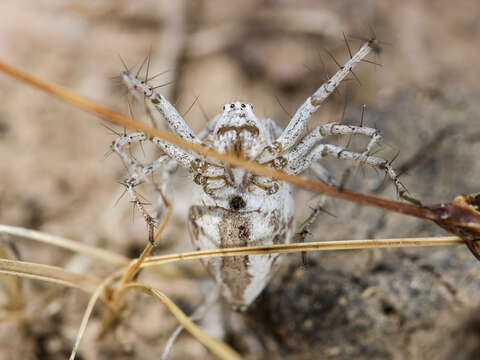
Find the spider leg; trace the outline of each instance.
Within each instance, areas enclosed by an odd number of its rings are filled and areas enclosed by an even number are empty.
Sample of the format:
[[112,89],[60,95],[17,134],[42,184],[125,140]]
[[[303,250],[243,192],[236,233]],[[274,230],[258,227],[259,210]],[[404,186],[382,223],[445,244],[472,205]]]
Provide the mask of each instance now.
[[312,163],[326,156],[333,156],[340,160],[351,160],[363,164],[378,168],[384,171],[394,184],[401,198],[416,205],[421,205],[421,203],[416,199],[410,196],[404,185],[400,182],[399,178],[391,164],[391,163],[384,159],[378,157],[366,155],[363,153],[354,152],[338,146],[327,144],[318,144],[307,156],[297,159],[296,163],[290,163],[288,166],[289,173],[294,174],[298,174],[311,167]]
[[155,89],[144,81],[127,71],[122,74],[122,79],[130,91],[135,94],[139,94],[137,90],[142,91],[146,99],[148,99],[167,122],[171,130],[177,135],[183,139],[195,143],[200,144],[201,140],[196,136],[186,123],[185,121],[172,104],[163,96],[155,91]]
[[[132,202],[140,212],[144,218],[147,224],[149,236],[148,235],[149,241],[154,246],[154,232],[156,227],[159,222],[161,215],[165,213],[171,205],[171,201],[167,199],[168,187],[170,183],[170,176],[178,169],[178,164],[175,159],[170,159],[167,155],[163,155],[151,163],[144,166],[137,166],[134,173],[128,178],[123,183],[132,200]],[[151,216],[145,208],[145,203],[141,201],[140,196],[135,190],[135,187],[143,183],[148,183],[153,185],[153,190],[157,195],[157,202],[154,207],[155,207],[157,214],[156,216]],[[153,177],[153,172],[159,168],[162,167],[161,173],[160,182],[155,181]]]
[[[173,105],[169,102],[153,88],[144,81],[126,71],[122,74],[122,78],[131,93],[139,97],[139,91],[142,91],[146,100],[150,100],[151,105],[155,107],[166,120],[171,130],[183,139],[194,143],[201,144],[201,139],[212,132],[218,119],[217,117],[213,118],[209,123],[206,129],[197,137],[178,113]],[[156,137],[152,137],[150,140],[159,147],[169,156],[174,159],[181,165],[186,168],[206,176],[219,176],[223,175],[223,171],[209,163],[202,161],[196,156],[190,152]],[[200,161],[203,163],[201,169],[194,164]]]
[[286,128],[273,144],[266,147],[260,154],[256,160],[260,163],[265,163],[274,159],[284,152],[291,148],[299,139],[313,113],[317,111],[320,106],[337,87],[341,82],[352,70],[372,49],[375,44],[375,40],[369,40],[338,70],[336,74],[325,83],[311,96],[304,102],[296,112],[289,123]]
[[284,156],[287,161],[287,165],[285,171],[289,173],[295,173],[298,161],[306,156],[313,148],[316,144],[326,136],[337,135],[361,135],[369,137],[371,138],[363,154],[366,156],[370,154],[375,144],[381,140],[380,132],[377,129],[360,126],[346,125],[332,123],[318,126],[309,133],[292,149]]
[[[310,231],[313,226],[320,212],[322,212],[326,199],[326,195],[320,195],[320,199],[315,207],[310,210],[312,210],[310,214],[307,219],[303,223],[301,229],[297,234],[299,243],[305,243],[306,237],[312,233]],[[301,252],[302,260],[302,265],[305,266],[307,265],[307,252]]]
[[113,141],[110,147],[112,151],[118,154],[124,163],[129,169],[136,166],[138,162],[133,156],[124,151],[123,147],[136,143],[140,143],[148,139],[147,135],[142,132],[133,132],[135,133],[130,133],[120,137]]
[[[153,243],[153,233],[157,219],[149,214],[145,208],[145,204],[141,199],[140,195],[135,191],[135,187],[143,183],[152,183],[156,192],[160,194],[159,198],[164,200],[162,208],[168,206],[168,202],[163,194],[167,193],[169,175],[175,171],[177,167],[177,159],[173,159],[167,154],[160,155],[157,159],[150,163],[144,165],[123,150],[125,146],[134,143],[141,143],[149,138],[142,132],[136,132],[119,137],[114,141],[111,146],[112,151],[118,154],[127,166],[130,175],[123,183],[135,207],[140,211],[146,222],[149,230],[149,241]],[[153,180],[152,174],[163,166],[161,180],[160,186]]]
[[[310,234],[310,230],[313,225],[318,217],[319,213],[323,210],[323,206],[326,200],[326,195],[321,195],[317,205],[313,208],[311,213],[309,217],[305,220],[300,230],[297,235],[298,237],[298,242],[305,243],[306,237]],[[336,184],[335,180],[331,175],[329,171],[321,164],[318,161],[311,164],[310,169],[314,176],[320,181],[324,183],[333,186],[337,185]],[[302,259],[302,265],[305,266],[307,265],[307,255],[306,251],[301,253]]]

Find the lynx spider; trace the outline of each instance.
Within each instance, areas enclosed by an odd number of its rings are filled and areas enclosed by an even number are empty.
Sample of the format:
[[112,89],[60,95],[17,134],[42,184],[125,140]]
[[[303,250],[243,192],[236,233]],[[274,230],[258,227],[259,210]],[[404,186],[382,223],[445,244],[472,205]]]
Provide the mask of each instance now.
[[[154,218],[147,213],[135,190],[136,186],[142,183],[152,184],[163,201],[163,206],[170,206],[166,198],[169,177],[179,165],[192,172],[195,185],[194,194],[188,217],[188,228],[194,247],[198,250],[207,250],[231,247],[290,243],[295,232],[294,201],[291,188],[288,183],[256,175],[242,168],[235,168],[217,161],[205,158],[155,137],[150,137],[142,132],[134,132],[120,137],[112,143],[111,149],[118,154],[128,167],[130,175],[124,182],[126,189],[150,226],[150,241],[153,241]],[[377,40],[371,39],[364,44],[337,72],[300,106],[285,129],[281,129],[272,119],[267,118],[260,120],[255,116],[252,105],[236,101],[225,105],[222,112],[211,120],[205,130],[196,136],[172,104],[148,84],[148,75],[143,79],[127,70],[122,73],[122,80],[131,92],[138,98],[141,93],[164,118],[173,132],[184,140],[281,170],[290,174],[301,174],[309,168],[320,181],[331,183],[328,173],[319,162],[323,157],[332,156],[341,160],[349,160],[381,169],[393,182],[401,198],[417,204],[417,200],[411,197],[388,161],[371,155],[372,148],[382,138],[378,130],[361,126],[350,126],[333,123],[318,126],[302,137],[308,120],[324,101],[359,62],[363,61],[370,51],[378,46]],[[238,257],[209,258],[202,261],[218,285],[223,298],[235,309],[245,310],[261,292],[274,272],[278,258],[278,253]],[[129,144],[142,142],[147,140],[159,147],[163,153],[152,163],[144,165],[125,152],[124,147]],[[335,145],[319,143],[321,139],[330,135],[362,135],[370,138],[366,150],[360,153]],[[161,169],[161,180],[156,183],[150,175]],[[313,223],[311,218],[306,225]]]

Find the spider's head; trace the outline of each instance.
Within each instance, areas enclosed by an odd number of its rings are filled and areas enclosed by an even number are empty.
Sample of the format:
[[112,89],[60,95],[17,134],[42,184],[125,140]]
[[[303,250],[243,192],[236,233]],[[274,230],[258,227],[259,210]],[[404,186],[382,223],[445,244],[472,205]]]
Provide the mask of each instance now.
[[217,151],[225,153],[231,153],[239,157],[243,157],[253,159],[261,147],[265,146],[265,132],[263,126],[253,112],[253,105],[236,101],[223,106],[223,112],[220,116],[214,130],[214,145]]

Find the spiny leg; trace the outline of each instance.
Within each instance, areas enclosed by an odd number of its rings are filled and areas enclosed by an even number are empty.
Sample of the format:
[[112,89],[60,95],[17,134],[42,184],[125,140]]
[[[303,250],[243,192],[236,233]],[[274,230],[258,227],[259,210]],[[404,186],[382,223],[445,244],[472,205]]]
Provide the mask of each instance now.
[[[353,173],[357,168],[359,163],[354,163],[349,167],[345,170],[342,176],[339,188],[341,190],[343,190],[346,186],[349,179]],[[360,127],[363,127],[364,122],[364,118],[366,106],[367,105],[363,104],[362,109],[360,124]],[[373,147],[374,144],[368,143],[367,148],[363,153],[365,155],[371,155],[371,151]],[[345,147],[348,148],[350,144],[351,138],[352,140],[352,136],[351,134]],[[377,142],[381,139],[380,135],[376,140],[372,138],[376,142]],[[347,44],[348,44],[346,40],[346,37],[345,40]]]
[[148,139],[148,137],[145,133],[141,132],[133,132],[135,133],[126,134],[120,137],[113,141],[110,147],[112,151],[118,154],[128,169],[134,167],[139,164],[138,161],[124,151],[123,147],[136,143],[140,143]]
[[407,190],[401,182],[390,162],[384,159],[378,157],[365,155],[361,153],[350,151],[338,146],[327,144],[320,144],[315,147],[307,156],[300,159],[294,164],[290,163],[289,166],[289,173],[294,174],[298,174],[309,168],[313,162],[326,156],[333,156],[341,160],[350,160],[378,168],[384,171],[390,178],[394,184],[400,197],[405,200],[417,205],[421,205],[420,201],[410,196]]
[[[300,232],[298,234],[299,239],[297,242],[304,243],[306,238],[310,233],[310,229],[313,225],[320,212],[324,210],[323,206],[326,200],[326,198],[323,194],[316,206],[312,208],[312,213],[305,221]],[[336,182],[327,169],[323,165],[318,162],[312,162],[310,169],[314,176],[320,181],[331,186],[335,186]],[[305,267],[307,263],[307,253],[302,251],[302,263]]]
[[299,160],[307,156],[307,155],[318,142],[326,136],[337,135],[361,135],[370,137],[370,140],[363,155],[368,156],[375,144],[381,140],[381,134],[377,129],[360,126],[344,125],[333,123],[318,126],[309,133],[292,149],[284,156],[288,163],[284,171],[290,173],[294,172]]
[[[123,81],[131,93],[138,96],[138,92],[143,92],[143,94],[164,118],[167,122],[171,130],[177,135],[183,139],[197,144],[201,144],[200,138],[196,136],[186,123],[182,116],[178,113],[174,106],[164,97],[155,91],[156,87],[153,87],[147,84],[148,79],[143,80],[138,77],[138,72],[135,76],[129,71],[125,71],[122,75]],[[185,168],[192,170],[191,163],[197,159],[192,153],[156,137],[149,139],[172,158],[178,161]]]
[[127,87],[130,91],[134,92],[138,89],[143,92],[144,96],[150,101],[157,110],[164,118],[173,132],[183,139],[195,143],[200,144],[201,142],[195,135],[171,103],[163,96],[155,91],[155,87],[148,85],[145,81],[140,79],[136,76],[127,71],[122,74],[122,78]]
[[281,135],[273,144],[266,147],[256,160],[262,164],[270,161],[289,149],[295,144],[301,135],[313,113],[317,111],[320,106],[337,87],[346,76],[351,72],[354,67],[366,57],[376,43],[376,39],[372,39],[364,44],[339,70],[336,74],[325,83],[310,97],[301,105]]
[[[125,152],[123,148],[127,145],[146,140],[146,135],[140,131],[135,133],[128,134],[117,139],[111,145],[112,151],[116,152],[128,166],[131,175],[123,182],[134,206],[139,210],[147,223],[149,235],[149,241],[153,244],[153,233],[155,225],[155,220],[146,210],[144,205],[135,189],[139,185],[143,183],[149,183],[154,185],[154,190],[159,189],[160,197],[164,198],[163,193],[166,189],[169,175],[176,169],[176,160],[172,160],[168,154],[161,154],[158,158],[149,164],[144,165]],[[162,167],[166,163],[162,172],[162,186],[157,185],[151,176],[157,170]]]
[[150,182],[149,176],[171,158],[166,155],[162,155],[150,164],[144,165],[142,164],[124,151],[124,146],[143,141],[147,139],[146,135],[141,132],[136,132],[121,137],[114,141],[111,146],[112,151],[118,154],[126,165],[131,175],[122,183],[125,186],[133,204],[140,212],[144,218],[148,227],[149,241],[153,243],[153,233],[155,225],[155,220],[145,209],[145,203],[140,198],[138,194],[135,190],[135,187],[144,182]]
[[[153,248],[153,244],[158,238],[165,228],[168,223],[172,213],[172,207],[170,202],[164,197],[161,198],[165,201],[167,207],[167,211],[154,236],[152,231],[152,241],[149,241],[139,257],[133,260],[126,269],[122,277],[117,286],[112,293],[108,295],[108,299],[110,299],[109,311],[105,313],[105,317],[103,318],[101,334],[104,334],[117,323],[118,316],[125,304],[125,295],[127,290],[127,286],[134,278],[138,273],[142,264]],[[155,189],[159,191],[161,196],[162,196],[160,189]]]
[[[301,229],[298,233],[298,241],[295,242],[305,243],[307,236],[311,234],[310,231],[317,218],[319,213],[323,211],[323,206],[326,200],[326,196],[322,195],[321,194],[320,199],[315,207],[311,209],[311,213],[303,223]],[[307,254],[306,250],[301,252],[302,260],[302,265],[305,266],[307,265]]]
[[161,185],[158,185],[153,179],[153,172],[162,166],[162,165],[170,159],[167,155],[163,155],[150,164],[143,166],[138,166],[133,174],[126,179],[123,183],[132,200],[131,200],[134,205],[140,212],[144,218],[147,225],[149,234],[148,238],[150,243],[154,246],[154,239],[153,235],[158,216],[154,217],[149,214],[145,208],[145,203],[141,201],[139,194],[135,191],[135,187],[143,183],[148,183],[152,185],[160,200],[162,200],[162,206],[157,208],[162,209],[166,207],[168,208],[168,202],[164,194],[168,185],[169,176],[175,169],[168,168],[168,164],[172,162],[172,159],[163,167]]
[[[165,156],[173,159],[188,170],[192,170],[197,173],[208,177],[223,176],[224,172],[223,168],[206,161],[199,159],[189,152],[177,146],[156,137],[149,139],[145,133],[141,132],[134,132],[121,137],[112,142],[111,148],[113,152],[117,153],[131,172],[139,175],[146,175],[156,170],[164,161]],[[165,154],[149,165],[145,166],[141,165],[138,161],[124,151],[122,147],[135,143],[139,143],[146,140],[149,140],[160,148]],[[141,171],[136,171],[136,169],[141,169]]]

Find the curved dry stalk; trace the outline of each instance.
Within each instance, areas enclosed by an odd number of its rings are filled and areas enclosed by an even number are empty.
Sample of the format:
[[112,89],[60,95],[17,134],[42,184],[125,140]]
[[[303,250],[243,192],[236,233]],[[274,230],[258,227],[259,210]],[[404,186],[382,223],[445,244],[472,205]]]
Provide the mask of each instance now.
[[65,286],[77,288],[90,293],[94,291],[100,282],[99,278],[71,272],[62,268],[54,266],[33,263],[21,261],[0,259],[0,273],[49,282]]
[[144,262],[141,267],[148,267],[178,261],[213,257],[238,256],[279,253],[289,253],[319,251],[346,250],[381,248],[416,247],[431,246],[464,245],[464,240],[457,237],[427,237],[425,238],[399,238],[387,239],[365,240],[347,240],[288,244],[230,248],[174,254],[163,255],[147,258]]
[[134,288],[149,294],[161,301],[186,330],[192,334],[196,339],[204,345],[215,355],[220,359],[237,360],[241,359],[240,355],[234,351],[231,347],[220,341],[215,339],[207,334],[198,326],[171,300],[163,293],[153,288],[137,282],[126,285],[127,288]]
[[86,245],[80,242],[42,232],[19,227],[0,224],[0,233],[42,242],[54,246],[69,250],[76,253],[88,255],[88,256],[111,263],[115,265],[128,265],[129,259],[119,254],[99,248]]

